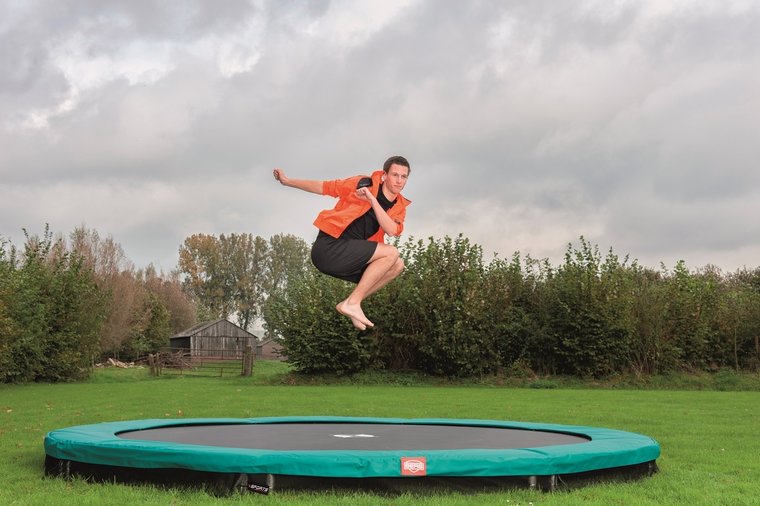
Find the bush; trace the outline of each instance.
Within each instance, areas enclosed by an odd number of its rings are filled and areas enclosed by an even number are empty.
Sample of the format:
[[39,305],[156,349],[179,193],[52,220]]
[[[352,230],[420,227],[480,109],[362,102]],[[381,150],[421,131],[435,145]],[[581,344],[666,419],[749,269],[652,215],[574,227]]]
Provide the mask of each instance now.
[[624,273],[626,268],[611,251],[603,263],[598,248],[594,248],[581,238],[581,249],[568,248],[564,263],[546,284],[549,295],[548,325],[553,344],[552,350],[556,355],[557,373],[598,377],[614,372],[629,359],[627,346],[629,330],[624,323],[627,306],[625,279]]
[[428,373],[447,376],[475,376],[497,371],[499,367],[499,354],[495,344],[494,335],[498,328],[493,319],[489,318],[494,308],[482,288],[485,270],[480,247],[472,244],[460,235],[457,239],[429,240],[426,246],[420,241],[412,248],[406,248],[406,253],[413,252],[415,256],[406,259],[407,270],[402,278],[403,288],[407,293],[406,299],[411,305],[404,310],[413,313],[405,319],[411,324],[406,329],[398,328],[396,333],[409,335],[415,347],[416,368]]
[[3,382],[44,381],[66,381],[87,377],[92,362],[99,350],[99,331],[104,317],[105,299],[97,287],[91,270],[84,267],[81,257],[66,252],[59,241],[53,243],[51,234],[46,230],[44,237],[28,237],[23,256],[18,263],[12,256],[3,255],[6,292],[1,293],[5,324],[0,327],[0,342],[5,350],[7,368],[0,369]]
[[288,290],[270,297],[264,308],[268,331],[283,336],[283,353],[296,371],[306,373],[333,373],[341,375],[353,373],[367,368],[373,354],[371,332],[360,333],[349,320],[336,311],[335,305],[346,297],[350,288],[348,283],[320,274],[314,269],[310,269],[302,277],[291,280]]
[[12,343],[13,337],[17,332],[14,321],[10,316],[8,307],[6,301],[10,299],[12,293],[13,275],[12,262],[6,257],[5,244],[4,240],[0,236],[0,382],[5,380],[3,371],[8,371],[13,367],[12,356]]
[[155,353],[168,346],[171,333],[170,314],[161,298],[155,293],[149,291],[145,294],[143,302],[137,306],[130,325],[131,335],[122,345],[119,351],[120,358],[124,360],[136,360],[150,353]]
[[546,260],[538,261],[516,254],[508,261],[497,258],[485,264],[480,247],[462,237],[396,242],[406,266],[405,274],[365,302],[364,310],[377,326],[365,332],[359,332],[333,308],[354,287],[313,271],[279,295],[270,298],[265,314],[270,331],[282,334],[288,359],[301,371],[348,373],[370,367],[400,370],[414,369],[438,376],[475,376],[510,370],[516,364],[538,374],[565,374],[584,377],[602,377],[620,373],[651,374],[679,371],[753,368],[760,364],[760,270],[724,277],[714,267],[691,273],[680,261],[672,272],[650,270],[616,255],[610,250],[603,258],[597,248],[581,237],[579,246],[568,245],[564,263],[555,269]]
[[725,368],[721,368],[714,376],[714,385],[716,390],[723,391],[735,391],[740,389],[741,383],[741,378],[735,371]]

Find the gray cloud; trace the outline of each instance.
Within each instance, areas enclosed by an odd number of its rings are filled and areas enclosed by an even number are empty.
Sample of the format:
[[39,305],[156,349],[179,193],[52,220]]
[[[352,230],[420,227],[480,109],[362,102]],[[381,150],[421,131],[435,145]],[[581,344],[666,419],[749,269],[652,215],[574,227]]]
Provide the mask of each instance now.
[[747,2],[502,2],[413,1],[377,2],[289,2],[261,1],[209,2],[28,2],[0,6],[0,234],[20,242],[21,228],[41,228],[46,221],[63,233],[82,223],[114,236],[138,265],[154,262],[171,269],[183,238],[193,233],[249,232],[264,236],[282,232],[313,238],[313,216],[331,200],[284,189],[273,183],[270,168],[278,166],[297,177],[328,179],[374,170],[390,153],[408,155],[414,168],[406,194],[414,201],[405,230],[415,237],[463,234],[504,257],[517,250],[560,261],[566,245],[581,235],[652,265],[684,258],[689,265],[715,263],[727,269],[758,264],[758,144],[760,7]]

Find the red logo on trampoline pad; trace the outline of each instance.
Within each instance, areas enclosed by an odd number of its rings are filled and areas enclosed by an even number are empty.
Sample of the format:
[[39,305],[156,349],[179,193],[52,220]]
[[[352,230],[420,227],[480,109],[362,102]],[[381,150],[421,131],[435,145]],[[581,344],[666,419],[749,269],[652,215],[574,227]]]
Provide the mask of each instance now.
[[402,476],[426,476],[426,457],[401,457],[401,470]]

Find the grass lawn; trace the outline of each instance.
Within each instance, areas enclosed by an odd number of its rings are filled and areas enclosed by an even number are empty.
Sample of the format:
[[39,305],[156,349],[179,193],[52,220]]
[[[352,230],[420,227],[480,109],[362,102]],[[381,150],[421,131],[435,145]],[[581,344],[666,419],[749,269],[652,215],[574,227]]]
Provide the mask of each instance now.
[[[430,505],[494,504],[508,505],[627,504],[758,504],[760,496],[760,392],[591,389],[538,389],[475,385],[414,386],[394,385],[276,385],[282,374],[282,366],[259,361],[253,378],[208,378],[180,377],[150,378],[146,369],[98,371],[90,381],[79,384],[0,386],[0,504],[261,504]],[[635,482],[599,484],[575,490],[546,493],[516,490],[470,495],[455,494],[383,496],[359,492],[313,493],[277,492],[269,496],[246,495],[217,498],[198,492],[176,489],[163,490],[151,487],[85,483],[78,480],[43,479],[43,436],[50,430],[81,424],[146,418],[245,417],[294,415],[474,418],[598,426],[640,433],[653,437],[661,444],[660,474]]]

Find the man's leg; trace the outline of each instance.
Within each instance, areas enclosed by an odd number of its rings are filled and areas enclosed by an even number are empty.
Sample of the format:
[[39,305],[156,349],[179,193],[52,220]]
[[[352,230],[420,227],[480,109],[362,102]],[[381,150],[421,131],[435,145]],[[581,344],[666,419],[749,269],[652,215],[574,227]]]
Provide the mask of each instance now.
[[365,299],[378,291],[401,274],[405,266],[403,260],[399,257],[392,266],[386,273],[365,295]]
[[403,269],[403,262],[399,257],[398,250],[393,246],[380,243],[372,257],[359,282],[348,298],[338,304],[336,308],[340,313],[351,318],[353,325],[363,330],[368,326],[375,326],[364,314],[361,307],[361,303],[364,299],[384,286],[400,274]]

